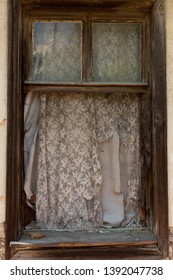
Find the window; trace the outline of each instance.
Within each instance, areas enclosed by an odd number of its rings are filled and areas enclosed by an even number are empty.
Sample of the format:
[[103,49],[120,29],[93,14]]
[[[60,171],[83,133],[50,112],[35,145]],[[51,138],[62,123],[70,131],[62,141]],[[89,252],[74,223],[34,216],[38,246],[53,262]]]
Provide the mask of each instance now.
[[[25,182],[24,187],[28,200],[35,194],[36,200],[36,215],[38,224],[44,228],[63,228],[88,229],[101,227],[106,225],[112,227],[132,225],[138,227],[140,223],[139,210],[139,202],[141,183],[140,175],[141,171],[140,138],[140,99],[138,95],[130,92],[127,85],[127,93],[119,93],[114,82],[130,83],[141,82],[141,22],[129,23],[125,22],[115,23],[111,20],[105,21],[98,16],[95,20],[89,17],[82,20],[72,21],[73,15],[70,22],[66,20],[46,22],[32,21],[33,34],[32,41],[32,55],[31,76],[30,83],[37,82],[37,86],[54,82],[55,86],[54,93],[47,91],[41,93],[38,88],[36,92],[28,91],[26,95],[25,108],[25,133],[24,138],[25,162]],[[78,85],[97,83],[100,87],[101,93],[93,92],[92,87],[86,92],[75,93]],[[73,89],[63,93],[59,87],[59,82],[63,87],[73,82]],[[87,36],[85,25],[90,26],[86,46],[84,40]],[[109,92],[104,93],[103,82],[107,85]],[[89,77],[84,76],[88,73],[88,68],[91,69]],[[87,46],[91,46],[90,53]],[[110,91],[110,83],[112,83],[112,88]]]
[[[154,113],[158,106],[155,102],[157,73],[156,60],[157,47],[154,43],[154,53],[151,49],[151,33],[155,41],[159,39],[154,35],[153,28],[163,28],[160,17],[157,13],[160,0],[153,5],[151,16],[151,6],[144,1],[143,12],[136,6],[135,1],[128,13],[126,7],[121,8],[111,3],[106,5],[106,12],[100,3],[93,8],[87,3],[79,5],[73,3],[67,8],[63,8],[59,2],[54,10],[45,2],[41,4],[41,9],[32,1],[28,5],[22,0],[22,42],[20,54],[22,72],[17,83],[20,91],[20,106],[17,111],[20,117],[22,112],[22,101],[26,95],[25,110],[25,126],[35,123],[34,129],[25,131],[25,155],[24,166],[26,175],[23,180],[21,169],[15,180],[19,192],[18,205],[20,210],[17,215],[18,224],[10,238],[12,248],[20,247],[22,238],[16,242],[16,233],[21,231],[22,213],[21,203],[23,184],[28,198],[32,196],[36,189],[36,210],[37,220],[43,229],[66,229],[68,246],[75,243],[79,248],[79,242],[75,241],[75,234],[69,234],[68,229],[79,230],[81,247],[94,246],[100,247],[113,245],[115,252],[122,243],[128,252],[130,244],[145,246],[149,255],[154,245],[156,255],[161,256],[159,252],[158,217],[157,196],[158,183],[155,178],[159,176],[155,169],[158,165],[156,151],[155,125],[152,120]],[[21,152],[22,135],[18,140],[18,148],[14,158],[22,165],[22,157],[16,155]],[[37,155],[33,148],[39,146],[38,157],[27,157],[28,153]],[[57,238],[54,243],[61,247],[61,234],[56,234]],[[99,236],[98,228],[114,228],[104,231],[105,235]],[[36,247],[40,248],[39,242],[30,241],[30,248]],[[131,236],[136,236],[140,241],[138,245]],[[88,236],[87,229],[97,229]],[[38,176],[37,184],[34,184],[34,173]],[[17,131],[15,135],[21,135],[22,126]],[[27,144],[35,138],[36,145]],[[26,138],[27,133],[32,133],[32,137]],[[164,83],[163,77],[157,84]],[[157,114],[156,123],[161,120]],[[164,58],[160,66],[163,70]],[[120,230],[122,238],[117,237]],[[128,237],[128,242],[121,241]],[[162,35],[159,40],[163,43]],[[153,110],[151,114],[151,103]],[[96,237],[98,241],[94,243]]]

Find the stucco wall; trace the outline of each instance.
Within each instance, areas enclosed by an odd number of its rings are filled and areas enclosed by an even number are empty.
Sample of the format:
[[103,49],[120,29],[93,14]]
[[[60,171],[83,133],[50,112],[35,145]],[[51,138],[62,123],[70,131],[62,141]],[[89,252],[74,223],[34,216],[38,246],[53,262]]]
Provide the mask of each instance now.
[[6,177],[6,155],[7,121],[7,1],[9,0],[0,0],[0,259],[4,257],[4,232],[5,210],[5,197]]

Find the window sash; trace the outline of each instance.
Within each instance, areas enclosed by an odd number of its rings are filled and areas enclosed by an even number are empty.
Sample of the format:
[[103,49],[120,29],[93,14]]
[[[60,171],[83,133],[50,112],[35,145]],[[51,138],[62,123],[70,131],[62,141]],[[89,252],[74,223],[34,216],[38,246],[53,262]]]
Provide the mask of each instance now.
[[[76,81],[78,85],[78,83],[92,82],[97,83],[104,84],[108,82],[112,84],[125,83],[123,84],[139,83],[147,80],[144,78],[144,65],[143,60],[144,55],[143,46],[143,34],[141,38],[140,32],[142,32],[144,23],[143,24],[143,19],[133,19],[132,21],[124,20],[119,21],[115,23],[115,18],[105,19],[103,20],[102,16],[98,17],[90,16],[92,17],[73,16],[69,17],[71,18],[66,17],[61,15],[56,18],[49,18],[50,23],[63,22],[81,22],[83,27],[81,36],[82,38],[81,46],[82,44],[81,53],[82,62],[81,69],[82,80]],[[126,26],[133,27],[138,26],[139,30],[137,31],[138,43],[136,42],[134,48],[136,53],[138,53],[135,63],[132,63],[133,67],[136,63],[137,74],[137,78],[132,77],[128,79],[126,78],[127,74],[122,77],[122,74],[119,74],[119,77],[111,79],[108,76],[108,79],[94,80],[94,71],[95,65],[93,57],[94,50],[93,49],[93,35],[92,26],[99,23],[101,24],[119,26]],[[45,79],[41,79],[41,81],[38,77],[35,81],[33,78],[33,68],[32,64],[33,58],[33,36],[34,32],[33,27],[36,22],[43,23],[47,23],[49,21],[44,18],[29,18],[29,25],[27,22],[26,32],[24,32],[25,51],[24,58],[25,56],[24,65],[24,80],[32,82],[40,82],[40,84],[50,82],[67,84],[68,83],[74,83],[75,81],[71,80],[62,80],[56,81],[55,79],[52,81]],[[114,62],[114,70],[110,72],[115,72],[116,67]],[[31,43],[29,33],[32,37],[32,43]],[[120,72],[124,67],[120,66]],[[131,68],[130,63],[129,66]]]

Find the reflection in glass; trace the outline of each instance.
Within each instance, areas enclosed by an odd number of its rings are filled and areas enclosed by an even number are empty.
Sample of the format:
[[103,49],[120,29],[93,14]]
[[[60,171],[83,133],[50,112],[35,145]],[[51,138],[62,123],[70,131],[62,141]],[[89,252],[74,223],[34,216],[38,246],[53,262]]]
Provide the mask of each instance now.
[[40,81],[81,81],[81,23],[77,22],[34,22],[34,31],[33,54],[33,80]]
[[94,23],[93,26],[93,81],[111,82],[115,81],[120,82],[136,82],[141,80],[141,70],[140,72],[141,64],[141,29],[140,24],[136,23],[135,24],[127,23]]

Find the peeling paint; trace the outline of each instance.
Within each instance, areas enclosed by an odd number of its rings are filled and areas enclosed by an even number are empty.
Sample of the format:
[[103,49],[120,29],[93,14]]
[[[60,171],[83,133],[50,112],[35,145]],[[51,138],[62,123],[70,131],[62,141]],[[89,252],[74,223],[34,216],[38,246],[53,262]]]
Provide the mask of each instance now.
[[0,121],[0,127],[4,127],[6,125],[7,121],[6,119],[2,119],[4,120]]

